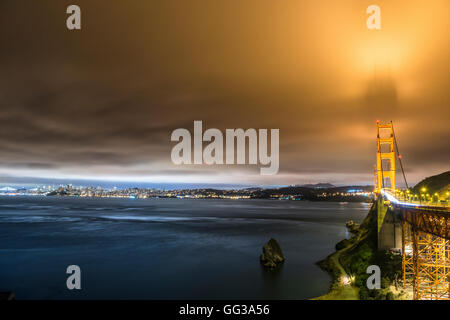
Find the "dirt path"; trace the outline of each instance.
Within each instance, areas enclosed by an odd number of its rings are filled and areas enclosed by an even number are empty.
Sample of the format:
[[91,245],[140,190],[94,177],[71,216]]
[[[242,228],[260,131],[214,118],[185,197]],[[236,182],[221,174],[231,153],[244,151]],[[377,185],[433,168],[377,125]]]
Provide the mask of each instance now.
[[[350,284],[345,284],[340,281],[340,279],[333,279],[335,284],[329,293],[316,298],[313,300],[359,300],[359,288],[355,287]],[[333,253],[329,258],[333,267],[338,269],[342,278],[343,277],[350,280],[350,277],[340,263],[339,259],[342,253],[352,248],[355,245],[353,244],[344,248]],[[360,236],[358,236],[356,243],[360,240]]]

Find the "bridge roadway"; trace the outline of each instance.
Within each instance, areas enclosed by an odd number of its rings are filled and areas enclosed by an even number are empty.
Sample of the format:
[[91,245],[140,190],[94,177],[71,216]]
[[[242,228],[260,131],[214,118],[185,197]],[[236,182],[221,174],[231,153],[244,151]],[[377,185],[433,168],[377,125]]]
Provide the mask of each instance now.
[[403,220],[407,222],[420,231],[428,233],[450,240],[450,206],[446,204],[435,204],[414,202],[398,199],[392,191],[388,190],[381,190],[381,194],[389,201],[394,210],[400,213]]

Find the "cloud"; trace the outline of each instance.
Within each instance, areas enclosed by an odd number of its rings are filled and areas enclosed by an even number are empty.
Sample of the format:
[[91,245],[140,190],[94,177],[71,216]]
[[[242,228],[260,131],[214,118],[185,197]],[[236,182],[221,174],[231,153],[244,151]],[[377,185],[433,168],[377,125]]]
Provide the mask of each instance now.
[[[0,40],[3,45],[0,55],[0,165],[2,172],[19,175],[87,176],[172,179],[254,181],[271,184],[303,179],[313,181],[372,181],[372,166],[375,160],[375,120],[394,121],[408,173],[414,181],[429,172],[448,170],[450,156],[448,123],[450,101],[448,76],[450,43],[438,39],[448,39],[448,1],[437,1],[430,4],[414,1],[383,2],[381,6],[386,13],[382,32],[374,34],[364,29],[364,8],[355,0],[345,5],[315,2],[286,1],[279,5],[269,1],[230,2],[226,1],[181,3],[177,1],[120,3],[105,1],[80,1],[83,15],[81,32],[69,32],[64,25],[65,3],[60,1],[37,2],[4,0],[0,16]],[[193,120],[203,120],[204,128],[280,128],[280,176],[266,178],[254,177],[255,167],[175,167],[170,161],[170,134],[176,127],[192,130]]]

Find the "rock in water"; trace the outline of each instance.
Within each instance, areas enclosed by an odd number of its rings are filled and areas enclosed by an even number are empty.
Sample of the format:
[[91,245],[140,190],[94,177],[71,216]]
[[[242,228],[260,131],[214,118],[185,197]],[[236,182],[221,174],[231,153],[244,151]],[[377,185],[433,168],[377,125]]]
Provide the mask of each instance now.
[[271,238],[268,242],[263,248],[263,252],[260,257],[260,260],[264,267],[270,268],[274,268],[285,260],[285,258],[280,247],[278,243],[275,239]]
[[358,232],[359,228],[359,224],[355,223],[351,220],[346,223],[346,225],[347,229],[352,233],[356,234]]

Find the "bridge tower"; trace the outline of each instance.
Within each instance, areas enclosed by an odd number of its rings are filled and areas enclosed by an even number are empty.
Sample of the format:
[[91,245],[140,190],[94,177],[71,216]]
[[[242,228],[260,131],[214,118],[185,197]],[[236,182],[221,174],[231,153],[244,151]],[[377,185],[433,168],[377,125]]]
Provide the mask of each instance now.
[[[399,162],[407,190],[408,187],[392,123],[382,124],[377,120],[377,161],[374,167],[374,191],[376,200],[378,249],[383,250],[395,249],[402,253],[403,286],[408,290],[412,289],[414,299],[441,299],[450,300],[450,207],[441,204],[435,205],[410,202],[404,198],[399,201],[396,191],[395,176],[396,152],[398,156]],[[389,185],[385,184],[389,179]]]
[[377,207],[377,224],[378,246],[378,250],[387,250],[392,249],[401,250],[401,225],[400,220],[397,215],[393,213],[385,203],[384,198],[381,194],[382,189],[390,189],[388,191],[395,194],[396,187],[395,180],[395,163],[396,159],[395,146],[395,139],[393,123],[382,124],[377,120],[377,162],[374,168],[374,180],[375,186],[374,190],[375,198],[378,202]]
[[[385,183],[385,179],[389,179],[390,184],[389,188],[395,192],[396,187],[395,182],[395,158],[394,137],[394,133],[393,126],[392,122],[387,124],[381,124],[377,120],[377,161],[375,173],[375,189],[374,191],[376,195],[384,188],[386,188]],[[383,160],[388,160],[388,165],[386,169],[383,165]]]

